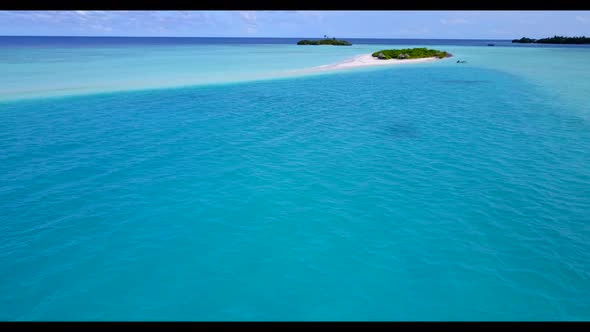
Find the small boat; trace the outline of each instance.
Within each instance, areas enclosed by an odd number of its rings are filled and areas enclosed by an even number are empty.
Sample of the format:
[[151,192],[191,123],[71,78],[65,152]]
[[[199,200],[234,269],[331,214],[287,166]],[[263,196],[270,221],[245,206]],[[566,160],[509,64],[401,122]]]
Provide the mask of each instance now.
[[489,46],[495,46],[495,44],[491,43],[486,44]]
[[466,61],[464,60],[457,60],[456,64],[457,63],[466,63]]

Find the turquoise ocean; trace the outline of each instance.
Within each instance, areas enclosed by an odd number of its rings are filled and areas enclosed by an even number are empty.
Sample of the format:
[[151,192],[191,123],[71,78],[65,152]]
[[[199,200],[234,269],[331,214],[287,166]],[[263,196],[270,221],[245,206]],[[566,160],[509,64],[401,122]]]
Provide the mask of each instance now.
[[[0,37],[0,320],[287,320],[590,320],[590,46],[514,45],[505,41],[449,40],[352,40],[352,47],[296,46],[296,39]],[[303,74],[305,69],[338,62],[383,48],[428,47],[449,51],[455,57],[434,62]]]

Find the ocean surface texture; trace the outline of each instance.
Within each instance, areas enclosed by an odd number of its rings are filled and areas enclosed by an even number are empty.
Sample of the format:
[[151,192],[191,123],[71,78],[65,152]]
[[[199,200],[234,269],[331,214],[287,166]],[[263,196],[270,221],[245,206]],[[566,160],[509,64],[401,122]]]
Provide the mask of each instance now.
[[[0,320],[590,320],[590,47],[515,45],[500,41],[488,48],[488,41],[400,40],[353,40],[354,47],[297,46],[289,39],[247,39],[0,38]],[[358,69],[302,75],[299,70],[337,62],[380,49],[421,45],[453,52],[453,58],[428,63]]]

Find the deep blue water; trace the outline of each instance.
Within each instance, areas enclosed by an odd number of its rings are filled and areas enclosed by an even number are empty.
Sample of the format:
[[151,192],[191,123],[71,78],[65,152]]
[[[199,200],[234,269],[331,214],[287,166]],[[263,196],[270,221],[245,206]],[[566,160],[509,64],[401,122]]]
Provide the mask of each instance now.
[[525,77],[498,70],[473,66],[407,66],[377,70],[220,85],[44,98],[0,102],[0,320],[590,320],[590,124],[576,104],[563,103]]
[[[56,37],[30,36],[0,36],[0,46],[35,46],[33,47],[45,46],[56,47],[54,46],[93,47],[104,45],[120,45],[126,47],[134,45],[165,45],[234,44],[295,44],[302,39],[320,39],[323,37],[279,38],[265,38],[219,37],[89,37],[76,37],[72,36]],[[398,44],[402,45],[415,44],[444,45],[473,46],[485,45],[489,42],[510,43],[510,40],[480,40],[458,39],[398,39],[338,38],[347,40],[354,44]]]
[[[180,45],[234,45],[295,44],[302,39],[320,39],[324,36],[293,38],[272,38],[216,37],[95,37],[57,36],[53,37],[41,36],[0,36],[0,47],[11,47],[15,46],[26,47],[73,47],[124,46],[122,47],[153,45],[167,46]],[[530,44],[513,43],[509,40],[493,39],[410,39],[358,38],[342,38],[337,38],[347,40],[354,45],[358,44],[369,45],[441,45],[464,46],[487,46],[490,42],[497,46],[524,47],[590,47],[589,45]]]

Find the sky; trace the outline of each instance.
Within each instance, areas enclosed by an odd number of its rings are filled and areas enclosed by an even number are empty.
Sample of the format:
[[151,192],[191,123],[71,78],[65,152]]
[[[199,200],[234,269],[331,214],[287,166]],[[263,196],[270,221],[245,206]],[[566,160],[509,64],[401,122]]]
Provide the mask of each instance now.
[[320,38],[326,35],[339,38],[416,38],[483,39],[511,39],[523,37],[539,38],[557,35],[576,36],[583,35],[590,36],[590,11],[0,11],[0,35],[87,36],[172,36],[195,37],[297,37]]

